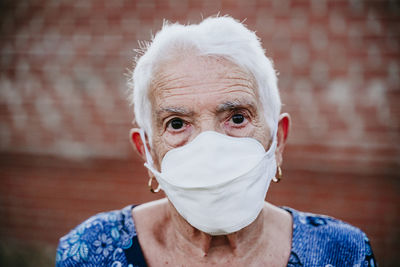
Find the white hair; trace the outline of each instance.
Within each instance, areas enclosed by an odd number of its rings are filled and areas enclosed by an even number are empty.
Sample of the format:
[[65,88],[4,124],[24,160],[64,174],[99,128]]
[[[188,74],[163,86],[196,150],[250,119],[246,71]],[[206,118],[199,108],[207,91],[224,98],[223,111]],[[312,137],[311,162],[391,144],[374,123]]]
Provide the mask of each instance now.
[[154,75],[156,71],[156,66],[170,57],[177,51],[187,48],[194,48],[198,55],[215,56],[227,59],[252,74],[255,80],[261,104],[262,104],[266,121],[271,131],[271,135],[276,132],[281,106],[281,102],[277,86],[277,77],[272,63],[266,56],[259,40],[255,33],[246,28],[242,23],[228,16],[222,17],[211,17],[204,19],[201,23],[189,25],[173,24],[164,23],[162,29],[156,34],[151,43],[145,45],[140,52],[142,55],[137,61],[133,74],[131,84],[133,91],[132,97],[136,122],[147,134],[151,144],[152,128],[152,113],[149,95],[149,90]]

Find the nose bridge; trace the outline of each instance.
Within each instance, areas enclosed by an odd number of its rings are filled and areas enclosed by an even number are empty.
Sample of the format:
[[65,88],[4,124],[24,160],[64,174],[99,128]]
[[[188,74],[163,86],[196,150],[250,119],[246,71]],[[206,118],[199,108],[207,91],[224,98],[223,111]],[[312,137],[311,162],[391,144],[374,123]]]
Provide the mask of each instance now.
[[199,94],[194,101],[193,105],[196,111],[194,127],[195,129],[195,133],[191,135],[191,139],[194,138],[201,133],[207,131],[214,131],[219,133],[223,133],[223,129],[221,126],[220,118],[217,113],[215,109],[216,104],[212,97],[208,94]]
[[199,134],[205,131],[213,131],[217,132],[222,133],[222,129],[218,118],[219,117],[214,114],[213,114],[206,112],[208,113],[205,113],[201,116],[197,126],[198,126],[197,133],[198,134]]

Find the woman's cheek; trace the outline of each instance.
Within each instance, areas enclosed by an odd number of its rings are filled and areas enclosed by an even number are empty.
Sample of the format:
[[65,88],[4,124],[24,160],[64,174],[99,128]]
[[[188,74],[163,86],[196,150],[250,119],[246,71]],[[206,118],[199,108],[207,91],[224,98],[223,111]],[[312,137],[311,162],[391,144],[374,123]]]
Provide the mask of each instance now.
[[162,139],[167,147],[168,150],[181,146],[187,143],[187,142],[190,138],[191,133],[192,131],[192,127],[190,126],[186,126],[185,129],[179,132],[175,132],[167,131],[165,132]]
[[252,134],[254,127],[250,124],[252,123],[247,122],[243,125],[239,127],[237,126],[233,126],[232,123],[228,122],[224,122],[224,124],[223,125],[225,134],[235,137],[251,137],[251,132]]

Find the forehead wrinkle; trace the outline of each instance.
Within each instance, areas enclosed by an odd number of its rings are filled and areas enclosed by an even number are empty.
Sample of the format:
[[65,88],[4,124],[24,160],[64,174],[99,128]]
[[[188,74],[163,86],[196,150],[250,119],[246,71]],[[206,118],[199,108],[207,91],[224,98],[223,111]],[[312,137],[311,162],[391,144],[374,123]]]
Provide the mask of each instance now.
[[206,82],[200,79],[201,80],[188,76],[186,76],[184,72],[183,74],[174,76],[173,74],[170,75],[166,74],[162,76],[156,77],[153,83],[153,88],[170,89],[188,87],[194,87],[205,84],[213,85],[221,83],[225,83],[230,86],[238,86],[247,87],[253,89],[253,84],[251,80],[243,77],[231,76],[222,76],[216,77],[212,80]]
[[[201,93],[212,94],[214,93],[207,88],[215,87],[217,91],[222,89],[223,90],[215,93],[220,93],[224,91],[228,94],[239,92],[245,92],[251,95],[257,96],[258,94],[250,80],[237,78],[235,80],[227,78],[209,82],[206,83],[202,81],[194,80],[186,80],[180,84],[178,77],[174,83],[165,82],[161,82],[152,87],[152,93],[161,96],[167,97],[172,96],[178,96],[189,95],[193,93]],[[202,88],[204,90],[198,90]],[[225,80],[227,81],[225,84]]]
[[[183,69],[178,66],[178,69],[172,70],[167,67],[171,64],[176,63],[175,65],[181,65],[182,62],[178,61],[177,62],[172,61],[168,62],[164,62],[164,64],[158,68],[152,80],[152,89],[166,90],[183,89],[191,87],[204,86],[205,84],[204,79],[199,79],[199,77],[194,77],[186,72],[188,69],[184,67]],[[256,91],[255,81],[253,75],[240,67],[241,66],[234,65],[230,62],[219,62],[218,64],[222,67],[213,73],[208,73],[206,65],[199,70],[200,72],[205,71],[206,75],[207,84],[211,86],[212,85],[226,82],[226,84],[221,86],[232,87],[236,86],[241,87],[245,87]],[[174,65],[172,65],[172,69],[174,69]],[[204,58],[202,61],[204,64]]]
[[179,86],[171,86],[171,82],[173,84],[180,80],[183,77],[172,77],[172,75],[156,75],[151,84],[151,89],[149,93],[151,94],[155,94],[157,89],[159,92],[165,90],[171,90],[175,88],[179,88]]

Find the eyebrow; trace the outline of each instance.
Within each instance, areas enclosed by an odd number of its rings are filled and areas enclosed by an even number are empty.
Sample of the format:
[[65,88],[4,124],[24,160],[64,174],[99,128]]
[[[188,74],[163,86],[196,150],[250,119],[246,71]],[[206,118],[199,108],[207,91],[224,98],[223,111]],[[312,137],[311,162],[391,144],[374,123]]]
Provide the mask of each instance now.
[[256,106],[254,102],[252,101],[245,101],[236,100],[232,101],[228,101],[221,104],[217,106],[217,110],[216,108],[217,113],[233,110],[245,107],[251,109],[255,111],[256,110]]
[[178,114],[188,116],[193,115],[193,111],[190,111],[185,108],[179,107],[163,107],[156,111],[157,116],[160,117],[160,115],[164,113],[173,114]]

